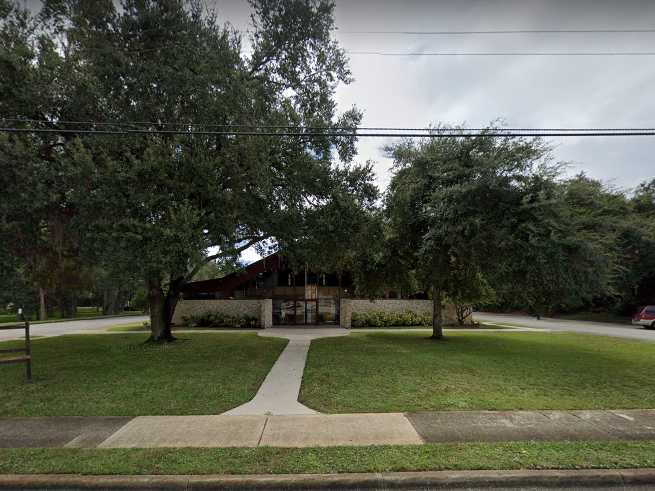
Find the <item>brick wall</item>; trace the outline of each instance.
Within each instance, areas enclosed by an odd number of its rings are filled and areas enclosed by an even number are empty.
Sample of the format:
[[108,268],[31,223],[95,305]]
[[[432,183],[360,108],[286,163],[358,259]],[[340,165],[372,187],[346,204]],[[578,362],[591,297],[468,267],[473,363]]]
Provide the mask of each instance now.
[[183,324],[183,318],[208,312],[219,312],[233,316],[246,316],[258,317],[261,327],[271,327],[272,323],[272,299],[208,299],[206,300],[182,300],[178,302],[173,319],[173,324]]
[[[351,318],[353,313],[382,312],[390,313],[411,311],[419,313],[432,313],[432,300],[396,299],[376,299],[372,301],[365,299],[341,299],[341,327],[351,328]],[[443,310],[444,324],[454,324],[457,322],[454,305],[450,304],[446,304]],[[473,321],[470,317],[465,324],[469,324]]]

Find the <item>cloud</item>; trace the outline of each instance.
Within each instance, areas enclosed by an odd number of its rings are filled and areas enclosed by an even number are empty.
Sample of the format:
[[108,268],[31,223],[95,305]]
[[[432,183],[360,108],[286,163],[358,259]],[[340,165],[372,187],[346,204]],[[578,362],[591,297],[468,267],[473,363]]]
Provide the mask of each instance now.
[[[384,57],[352,54],[350,63],[356,82],[338,90],[338,104],[345,109],[354,104],[365,111],[363,126],[426,126],[431,123],[463,124],[480,126],[502,117],[512,127],[617,127],[636,126],[655,127],[655,99],[647,95],[655,80],[655,57],[559,57],[537,56]],[[646,51],[655,45],[655,33],[621,34],[617,33],[450,36],[415,36],[384,34],[355,34],[349,31],[489,30],[510,29],[594,29],[651,28],[655,23],[655,2],[522,1],[392,2],[355,1],[338,1],[336,11],[337,37],[345,49],[394,52],[441,52],[628,51]],[[652,137],[555,139],[555,159],[576,162],[571,171],[583,170],[591,176],[622,187],[631,187],[641,181],[655,177]],[[359,144],[360,160],[374,159],[381,188],[388,184],[390,163],[381,151],[384,141],[362,140]]]

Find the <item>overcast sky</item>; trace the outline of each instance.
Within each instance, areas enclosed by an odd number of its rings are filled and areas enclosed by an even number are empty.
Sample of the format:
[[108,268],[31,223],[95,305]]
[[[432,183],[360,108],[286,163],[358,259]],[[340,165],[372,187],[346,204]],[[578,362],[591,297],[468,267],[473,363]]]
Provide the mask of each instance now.
[[[355,81],[338,89],[337,100],[342,111],[354,105],[364,112],[363,126],[420,127],[439,123],[480,127],[500,118],[510,127],[655,127],[655,56],[382,56],[350,54],[350,65]],[[655,0],[450,0],[337,0],[335,12],[337,31],[333,34],[346,51],[419,52],[655,51],[655,33],[581,33],[433,36],[386,34],[358,34],[350,31],[426,31],[644,29],[655,29]],[[655,178],[655,137],[552,138],[555,159],[572,163],[568,173],[583,172],[617,187],[631,189],[642,181]],[[380,148],[391,140],[361,139],[358,145],[360,161],[373,160],[379,186],[384,190],[390,178],[390,163]],[[243,30],[248,29],[250,8],[246,0],[203,0],[224,20]],[[257,257],[249,252],[245,258],[251,260]]]
[[[552,57],[540,56],[467,56],[445,57],[423,56],[398,57],[350,54],[350,66],[356,81],[339,89],[336,97],[342,110],[354,105],[364,111],[363,126],[421,127],[440,122],[478,127],[501,117],[511,127],[655,127],[655,56]],[[336,2],[336,37],[343,48],[350,51],[423,52],[655,51],[655,33],[596,33],[432,36],[385,34],[357,34],[348,31],[444,31],[567,29],[655,29],[655,1],[458,0],[440,1],[345,0]],[[587,138],[552,139],[555,159],[573,163],[569,172],[585,171],[589,175],[622,188],[632,188],[641,181],[655,177],[654,137],[597,137]],[[390,162],[380,149],[386,142],[377,139],[364,139],[359,142],[359,159],[374,161],[379,186],[383,189],[388,182]],[[244,30],[248,24],[249,6],[242,0],[214,0],[213,5],[220,17]]]
[[[445,57],[421,56],[400,57],[350,54],[350,65],[355,81],[338,89],[337,100],[343,111],[354,104],[364,112],[363,126],[420,127],[440,123],[478,127],[500,118],[513,127],[655,127],[655,56],[550,57],[544,56],[467,56]],[[446,1],[337,0],[335,13],[337,29],[335,36],[343,48],[350,51],[417,52],[651,51],[655,51],[655,33],[597,33],[430,36],[386,34],[357,34],[348,31],[421,31],[655,29],[655,1],[545,0],[459,0]],[[642,181],[655,178],[655,137],[551,138],[556,160],[571,162],[570,173],[582,171],[613,186],[630,189]],[[361,139],[358,159],[374,161],[378,185],[384,190],[390,178],[390,162],[380,149],[387,142],[377,139]],[[243,29],[248,26],[249,6],[242,0],[214,0],[213,5],[220,17]],[[244,259],[250,261],[258,257],[249,250]]]

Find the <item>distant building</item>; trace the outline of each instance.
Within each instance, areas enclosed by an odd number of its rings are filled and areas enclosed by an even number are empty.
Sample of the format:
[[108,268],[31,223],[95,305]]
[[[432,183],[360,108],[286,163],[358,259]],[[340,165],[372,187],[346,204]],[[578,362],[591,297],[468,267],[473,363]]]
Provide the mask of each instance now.
[[285,257],[278,252],[251,264],[241,270],[221,278],[188,283],[183,289],[183,299],[177,306],[174,322],[179,323],[183,317],[209,310],[221,311],[233,315],[250,315],[259,317],[262,328],[277,325],[338,325],[350,327],[352,313],[377,311],[394,312],[414,311],[419,312],[431,312],[432,306],[426,295],[419,291],[410,297],[402,298],[399,292],[388,289],[381,298],[373,300],[355,298],[351,274],[318,273],[307,269],[294,272]]

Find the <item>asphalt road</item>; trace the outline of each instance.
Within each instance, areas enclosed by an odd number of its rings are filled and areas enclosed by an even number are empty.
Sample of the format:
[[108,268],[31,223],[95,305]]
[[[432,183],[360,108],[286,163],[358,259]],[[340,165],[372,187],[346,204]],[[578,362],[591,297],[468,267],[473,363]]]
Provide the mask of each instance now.
[[655,342],[655,330],[644,329],[642,326],[635,326],[628,324],[619,324],[598,322],[544,318],[538,320],[534,317],[523,315],[476,312],[473,317],[478,321],[501,324],[506,323],[509,325],[519,325],[524,327],[548,329],[555,331],[565,331],[599,335]]
[[[57,322],[37,324],[30,325],[30,332],[31,336],[51,337],[67,334],[72,334],[85,333],[97,331],[103,331],[110,326],[140,322],[147,320],[149,316],[127,316],[123,317],[117,317],[97,319],[85,319]],[[0,341],[7,340],[24,338],[24,330],[0,330]]]

